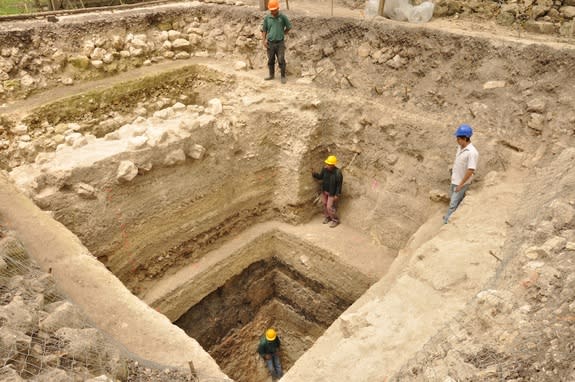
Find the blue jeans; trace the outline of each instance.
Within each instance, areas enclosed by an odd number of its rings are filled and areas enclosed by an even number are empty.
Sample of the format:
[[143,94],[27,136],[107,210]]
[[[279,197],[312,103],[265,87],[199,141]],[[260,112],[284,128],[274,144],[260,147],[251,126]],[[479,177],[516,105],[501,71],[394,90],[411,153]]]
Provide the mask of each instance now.
[[447,212],[443,218],[444,223],[447,224],[448,220],[452,213],[456,210],[463,199],[468,188],[469,184],[464,185],[459,192],[455,192],[457,185],[451,183],[450,190],[451,195],[450,198],[450,202],[449,207]]
[[271,353],[271,358],[265,360],[267,367],[271,374],[273,378],[281,378],[283,375],[283,373],[279,356],[277,353],[273,353],[272,355]]

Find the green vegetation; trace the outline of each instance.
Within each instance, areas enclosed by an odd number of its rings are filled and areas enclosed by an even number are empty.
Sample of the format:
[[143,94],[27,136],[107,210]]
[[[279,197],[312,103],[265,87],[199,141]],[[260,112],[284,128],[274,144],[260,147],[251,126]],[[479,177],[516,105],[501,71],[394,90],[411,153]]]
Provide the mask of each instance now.
[[0,0],[0,15],[10,15],[32,13],[36,12],[40,12],[48,9],[48,4],[49,0]]

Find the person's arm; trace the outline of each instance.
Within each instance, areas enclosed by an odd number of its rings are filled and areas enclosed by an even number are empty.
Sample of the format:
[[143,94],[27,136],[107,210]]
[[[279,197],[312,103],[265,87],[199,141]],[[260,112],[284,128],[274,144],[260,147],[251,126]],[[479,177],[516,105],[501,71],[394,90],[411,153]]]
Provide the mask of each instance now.
[[284,18],[284,25],[285,23],[284,30],[284,35],[285,35],[292,29],[292,25],[289,19],[286,15],[282,14]]
[[338,198],[342,191],[343,177],[341,170],[337,170],[336,179],[336,187],[335,198]]
[[322,169],[319,173],[313,172],[313,168],[312,171],[312,175],[315,179],[322,180],[323,178],[323,174],[324,170],[322,167]]
[[456,192],[462,191],[461,190],[465,184],[473,175],[475,171],[475,169],[468,168],[462,180],[459,185],[456,186],[455,191]]
[[262,23],[261,30],[262,42],[265,48],[266,47],[267,49],[268,45],[267,35],[268,33],[268,29],[266,21],[266,19],[265,17]]

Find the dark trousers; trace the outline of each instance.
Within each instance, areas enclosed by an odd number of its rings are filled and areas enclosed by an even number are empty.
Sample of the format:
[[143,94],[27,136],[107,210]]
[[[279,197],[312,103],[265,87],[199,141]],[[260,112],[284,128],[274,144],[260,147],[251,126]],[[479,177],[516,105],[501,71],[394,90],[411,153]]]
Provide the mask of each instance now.
[[274,75],[275,61],[277,57],[281,72],[282,77],[286,75],[285,49],[285,45],[284,40],[279,41],[268,41],[267,56],[268,54],[268,64],[270,75]]

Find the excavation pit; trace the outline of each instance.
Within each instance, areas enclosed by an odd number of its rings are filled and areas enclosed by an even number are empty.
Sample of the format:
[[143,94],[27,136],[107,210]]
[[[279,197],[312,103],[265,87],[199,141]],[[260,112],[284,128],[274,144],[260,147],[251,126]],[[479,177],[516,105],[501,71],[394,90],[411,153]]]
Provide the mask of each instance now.
[[[158,297],[163,303],[156,309],[170,312],[171,308],[183,306],[177,296],[190,300],[200,300],[183,313],[174,323],[199,342],[216,361],[227,375],[237,381],[265,381],[268,377],[263,361],[256,354],[259,338],[268,326],[276,328],[282,341],[282,364],[286,372],[308,348],[309,349],[331,323],[365,291],[373,281],[360,271],[343,263],[333,255],[294,236],[276,230],[260,236],[216,265],[194,274],[168,296]],[[194,291],[202,290],[206,280],[216,288],[203,297]],[[240,271],[230,278],[229,274]]]

